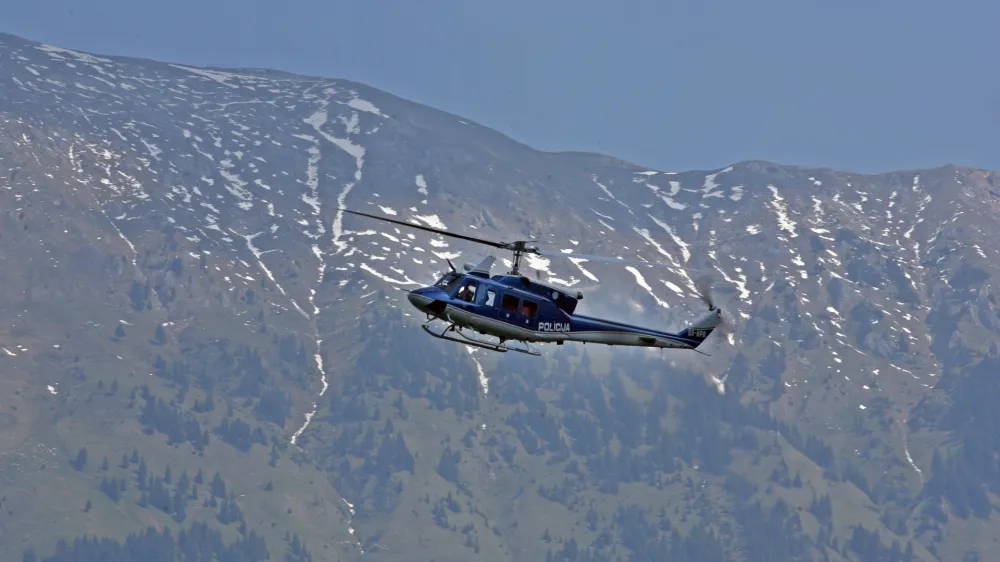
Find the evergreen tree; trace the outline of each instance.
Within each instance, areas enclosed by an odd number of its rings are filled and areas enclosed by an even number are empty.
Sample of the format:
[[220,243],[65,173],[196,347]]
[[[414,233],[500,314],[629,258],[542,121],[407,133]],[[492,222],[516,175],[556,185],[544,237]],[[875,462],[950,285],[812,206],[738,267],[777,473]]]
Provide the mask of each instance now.
[[181,475],[179,481],[178,479],[177,488],[182,494],[187,492],[190,486],[190,482],[186,470],[184,470]]
[[[130,562],[136,560],[155,562],[203,562],[207,561],[230,562],[263,562],[277,559],[269,553],[266,543],[255,531],[247,530],[228,545],[219,530],[210,527],[202,522],[197,522],[178,533],[166,528],[161,531],[151,526],[138,533],[130,533],[123,542],[107,537],[82,536],[70,540],[62,539],[52,548],[47,549],[55,552],[52,556],[45,558],[43,562]],[[39,557],[31,550],[22,555],[22,562],[39,562]],[[309,558],[304,556],[294,562],[308,562]]]
[[137,478],[138,486],[140,490],[145,491],[147,487],[148,469],[144,458],[141,458],[136,472]]
[[71,463],[74,469],[78,471],[83,471],[86,466],[88,458],[87,451],[85,447],[79,450],[77,455],[75,459]]
[[275,444],[273,445],[271,450],[268,464],[273,468],[277,467],[279,458],[277,449]]
[[118,503],[121,498],[123,480],[121,484],[114,478],[108,479],[105,475],[102,479],[99,485],[99,489],[114,502]]
[[183,492],[178,489],[175,493],[172,499],[172,505],[173,517],[176,522],[181,523],[186,519],[186,499]]
[[226,495],[226,487],[224,482],[219,472],[216,472],[214,476],[210,486],[210,490],[212,495],[218,498],[224,498]]

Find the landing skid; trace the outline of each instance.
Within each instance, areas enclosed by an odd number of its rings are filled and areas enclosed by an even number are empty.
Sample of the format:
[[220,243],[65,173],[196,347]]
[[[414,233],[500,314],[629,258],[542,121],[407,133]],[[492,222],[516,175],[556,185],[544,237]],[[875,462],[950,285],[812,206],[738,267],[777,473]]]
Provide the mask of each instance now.
[[[470,345],[497,352],[502,353],[509,351],[514,351],[534,356],[540,356],[541,352],[533,349],[525,343],[525,348],[513,347],[505,344],[503,339],[498,343],[493,343],[485,341],[466,335],[459,326],[453,323],[439,333],[432,331],[428,324],[430,323],[426,323],[421,326],[427,333],[437,338],[463,344]],[[462,339],[449,336],[448,332],[456,332]]]

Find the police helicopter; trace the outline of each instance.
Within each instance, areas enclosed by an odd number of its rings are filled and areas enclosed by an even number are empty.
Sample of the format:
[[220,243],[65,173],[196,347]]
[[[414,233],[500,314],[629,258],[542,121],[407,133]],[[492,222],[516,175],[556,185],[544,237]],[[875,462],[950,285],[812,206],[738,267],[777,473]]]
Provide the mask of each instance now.
[[[552,252],[529,245],[529,241],[499,242],[446,231],[431,227],[341,208],[344,212],[507,250],[513,253],[512,269],[506,274],[489,274],[496,257],[488,256],[475,266],[466,264],[460,273],[448,259],[449,270],[432,285],[408,291],[407,297],[411,305],[428,316],[421,328],[434,337],[499,352],[515,351],[534,356],[541,355],[529,343],[555,343],[560,346],[567,341],[610,345],[693,350],[708,356],[697,348],[718,328],[725,329],[722,311],[713,303],[708,285],[699,282],[697,289],[709,310],[681,331],[673,333],[580,314],[575,311],[584,294],[531,279],[520,272],[521,259],[526,254],[652,266],[671,267],[662,264],[572,253]],[[499,338],[498,344],[483,340],[465,331]],[[439,319],[447,325],[436,332],[429,325]],[[525,347],[511,346],[506,342],[521,342]],[[462,339],[451,336],[452,331]]]

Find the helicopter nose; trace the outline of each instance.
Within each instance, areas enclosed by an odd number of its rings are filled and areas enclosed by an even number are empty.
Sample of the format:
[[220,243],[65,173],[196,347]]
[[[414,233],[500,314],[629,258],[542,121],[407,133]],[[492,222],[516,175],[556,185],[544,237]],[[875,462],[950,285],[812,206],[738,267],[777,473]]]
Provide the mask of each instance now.
[[423,312],[428,312],[427,306],[433,301],[433,299],[416,291],[412,291],[408,293],[407,297],[412,306]]

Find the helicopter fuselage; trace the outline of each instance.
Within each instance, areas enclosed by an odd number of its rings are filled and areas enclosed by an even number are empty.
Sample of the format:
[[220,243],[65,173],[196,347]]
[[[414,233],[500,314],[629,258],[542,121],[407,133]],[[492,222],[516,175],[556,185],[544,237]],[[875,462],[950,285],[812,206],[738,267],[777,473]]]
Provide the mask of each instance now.
[[440,319],[460,328],[466,328],[504,340],[561,344],[567,341],[612,345],[666,348],[694,349],[704,340],[717,324],[718,311],[709,312],[691,327],[677,334],[573,313],[582,296],[519,276],[501,275],[492,276],[474,271],[464,274],[453,272],[446,274],[433,286],[416,289],[408,293],[408,300],[414,307],[432,318]]
[[[421,224],[412,218],[410,222],[347,209],[339,209],[344,212],[513,252],[509,274],[490,276],[490,270],[496,258],[489,256],[476,266],[465,266],[466,273],[461,273],[447,260],[451,270],[431,286],[419,288],[408,292],[408,299],[415,308],[429,316],[422,328],[435,337],[501,352],[512,350],[535,355],[541,354],[526,345],[530,342],[553,342],[559,344],[569,341],[614,345],[697,350],[698,346],[723,322],[722,314],[703,290],[699,293],[710,309],[681,332],[673,333],[578,314],[574,311],[583,294],[532,280],[519,273],[522,256],[531,255],[626,263],[642,266],[668,266],[649,262],[563,252],[552,252],[540,249],[523,240],[503,242],[457,233]],[[463,334],[463,328],[499,338],[500,344],[481,341]],[[428,324],[439,319],[450,324],[441,334],[433,332]],[[504,343],[509,340],[522,342],[530,349],[516,349]],[[449,336],[452,331],[462,336],[465,341]]]

